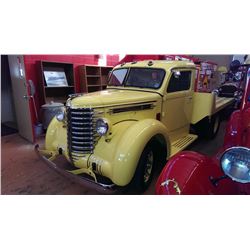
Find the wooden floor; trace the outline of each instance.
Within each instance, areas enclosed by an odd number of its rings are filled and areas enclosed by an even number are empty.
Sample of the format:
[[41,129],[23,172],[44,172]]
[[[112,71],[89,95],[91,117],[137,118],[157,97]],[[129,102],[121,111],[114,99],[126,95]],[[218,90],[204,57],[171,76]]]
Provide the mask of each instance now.
[[[1,193],[4,194],[29,194],[33,195],[42,194],[59,194],[66,195],[70,194],[74,195],[85,194],[99,194],[95,191],[89,190],[60,175],[51,169],[40,159],[39,159],[34,150],[34,145],[26,141],[17,134],[1,137]],[[213,155],[223,143],[226,122],[224,121],[221,125],[219,133],[215,139],[210,141],[207,141],[199,139],[192,144],[188,149],[206,154],[207,155]],[[149,189],[144,193],[149,195],[154,194],[154,187],[160,171],[157,171]]]

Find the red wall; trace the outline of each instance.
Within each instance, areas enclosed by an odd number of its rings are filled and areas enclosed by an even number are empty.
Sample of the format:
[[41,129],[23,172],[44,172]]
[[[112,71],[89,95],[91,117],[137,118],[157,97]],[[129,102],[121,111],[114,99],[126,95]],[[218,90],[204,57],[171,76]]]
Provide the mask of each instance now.
[[119,55],[117,54],[115,55],[107,55],[107,66],[114,66],[118,64],[119,62]]
[[[39,92],[38,83],[39,85],[38,78],[36,65],[36,61],[42,61],[40,60],[55,62],[60,62],[73,63],[74,67],[74,73],[76,88],[76,92],[80,92],[80,81],[78,69],[77,67],[80,65],[87,64],[97,65],[99,56],[97,55],[24,55],[24,60],[26,77],[27,81],[32,80],[34,84],[36,89],[36,93],[34,97],[35,99],[36,107],[39,114],[39,112],[41,105],[43,105],[41,95],[39,95],[38,90]],[[35,112],[33,107],[32,102],[30,102],[31,110],[32,122],[34,126],[37,122],[35,116]]]

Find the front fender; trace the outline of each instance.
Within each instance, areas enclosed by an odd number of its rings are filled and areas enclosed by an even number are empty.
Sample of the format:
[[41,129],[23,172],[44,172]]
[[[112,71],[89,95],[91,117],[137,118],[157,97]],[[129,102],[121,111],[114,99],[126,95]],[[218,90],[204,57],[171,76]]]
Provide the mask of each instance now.
[[[237,194],[238,192],[237,183],[228,178],[220,180],[216,185],[212,183],[211,179],[215,180],[225,175],[224,174],[219,166],[219,162],[214,159],[198,153],[189,151],[184,151],[177,154],[171,158],[163,169],[157,181],[156,186],[156,194],[184,194],[188,195],[195,194],[203,195],[210,194]],[[177,193],[177,187],[180,190]]]
[[[177,154],[168,161],[166,165],[163,169],[157,181],[156,186],[156,194],[192,194],[192,192],[198,193],[201,190],[197,190],[197,186],[190,182],[192,176],[198,168],[202,168],[205,165],[209,165],[209,159],[203,155],[193,152],[186,152],[184,151]],[[186,193],[187,186],[189,186],[190,193]],[[198,182],[201,180],[197,179],[196,181]]]
[[100,171],[103,175],[108,177],[116,184],[120,186],[124,186],[130,183],[133,177],[139,160],[143,150],[152,137],[156,135],[160,135],[164,140],[167,150],[167,155],[169,155],[169,139],[167,135],[167,131],[165,126],[160,122],[156,120],[152,119],[147,119],[139,121],[126,121],[115,124],[112,129],[112,135],[111,140],[107,142],[104,137],[99,141],[95,149],[95,153],[99,158],[104,159],[107,164],[103,164],[100,169]]
[[127,129],[121,139],[119,144],[116,149],[114,157],[115,161],[114,164],[113,174],[113,178],[118,182],[123,185],[127,184],[131,181],[133,177],[142,152],[147,144],[154,136],[159,135],[163,136],[166,145],[167,151],[167,157],[169,156],[169,152],[170,148],[169,143],[169,139],[167,135],[167,130],[165,126],[160,122],[156,120],[152,119],[144,119],[146,120],[139,121],[135,123]]
[[233,112],[231,116],[227,126],[225,135],[224,140],[224,146],[223,144],[224,149],[228,148],[233,146],[240,145],[241,139],[242,127],[243,125],[241,119],[241,112],[242,111],[238,110],[234,112]]
[[234,112],[231,116],[227,126],[226,133],[224,139],[224,149],[226,149],[230,147],[240,145],[238,146],[250,147],[250,107],[249,109],[243,110],[238,110]]
[[45,148],[46,150],[55,151],[60,147],[61,148],[66,152],[67,152],[67,132],[65,124],[62,122],[60,122],[54,117],[51,121],[47,129],[45,140]]
[[[154,119],[147,119],[139,121],[132,120],[120,122],[112,126],[112,134],[107,136],[102,136],[96,145],[93,153],[86,158],[81,159],[77,162],[75,162],[75,166],[81,168],[91,168],[95,165],[98,173],[109,178],[114,183],[119,186],[124,186],[130,183],[133,177],[139,160],[143,150],[152,137],[157,135],[165,145],[167,149],[167,156],[168,158],[170,149],[169,140],[166,127],[160,122]],[[64,156],[68,159],[67,138],[67,131],[64,124],[58,121],[54,118],[48,127],[45,142],[45,150],[57,151],[58,148],[62,148]]]

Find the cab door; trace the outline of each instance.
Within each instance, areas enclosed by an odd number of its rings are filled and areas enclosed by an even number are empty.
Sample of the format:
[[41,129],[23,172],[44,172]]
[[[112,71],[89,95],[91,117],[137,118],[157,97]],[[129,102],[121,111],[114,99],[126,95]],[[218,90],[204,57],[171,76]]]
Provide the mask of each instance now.
[[193,92],[194,92],[193,88],[194,74],[194,70],[190,69],[174,69],[171,73],[165,92],[163,99],[162,120],[166,126],[171,136],[175,138],[183,134],[189,133],[189,128],[192,114],[193,98]]

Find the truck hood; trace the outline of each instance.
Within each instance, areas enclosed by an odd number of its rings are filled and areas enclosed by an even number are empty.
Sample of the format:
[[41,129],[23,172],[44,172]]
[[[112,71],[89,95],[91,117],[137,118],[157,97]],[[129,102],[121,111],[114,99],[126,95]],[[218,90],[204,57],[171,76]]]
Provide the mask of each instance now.
[[141,91],[127,90],[115,89],[108,89],[106,90],[101,91],[85,94],[83,94],[85,95],[74,98],[71,102],[71,106],[74,107],[96,107],[100,108],[104,107],[122,105],[127,104],[140,103],[145,102],[154,101],[160,98],[160,95],[156,93],[147,92]]

